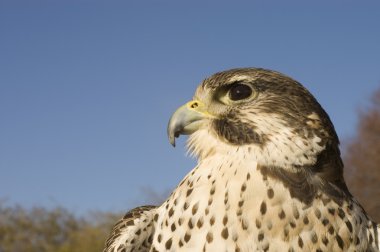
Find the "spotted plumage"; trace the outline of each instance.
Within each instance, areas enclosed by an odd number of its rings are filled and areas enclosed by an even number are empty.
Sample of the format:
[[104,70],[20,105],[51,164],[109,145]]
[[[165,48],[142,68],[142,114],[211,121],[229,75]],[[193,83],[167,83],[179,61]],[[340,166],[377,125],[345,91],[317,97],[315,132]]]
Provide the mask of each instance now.
[[193,100],[178,109],[173,115],[168,126],[169,141],[174,145],[176,137],[182,134],[189,134],[188,151],[198,159],[198,164],[181,182],[162,206],[137,208],[130,211],[114,228],[105,248],[105,252],[130,251],[150,252],[159,251],[233,251],[237,252],[262,251],[379,251],[379,226],[370,219],[357,201],[351,195],[343,178],[343,164],[340,157],[339,141],[329,117],[313,96],[298,82],[277,72],[254,68],[246,68],[220,72],[204,80],[197,89]]

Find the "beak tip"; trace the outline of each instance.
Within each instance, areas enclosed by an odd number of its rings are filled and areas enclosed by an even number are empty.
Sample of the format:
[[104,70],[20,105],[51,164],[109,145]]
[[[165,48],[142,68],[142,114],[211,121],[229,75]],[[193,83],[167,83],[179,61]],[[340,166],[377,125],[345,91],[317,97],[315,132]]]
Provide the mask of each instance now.
[[174,148],[175,146],[175,141],[176,135],[174,134],[173,133],[171,130],[170,131],[168,127],[168,134],[169,142]]
[[169,139],[170,144],[174,147],[176,146],[175,142],[175,138],[174,137]]

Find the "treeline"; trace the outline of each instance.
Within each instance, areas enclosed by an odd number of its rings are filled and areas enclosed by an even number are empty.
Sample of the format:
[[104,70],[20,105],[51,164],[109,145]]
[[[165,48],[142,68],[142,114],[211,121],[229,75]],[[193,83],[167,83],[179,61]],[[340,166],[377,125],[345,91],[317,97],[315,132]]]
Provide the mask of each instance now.
[[366,107],[363,107],[359,113],[359,122],[355,136],[349,140],[345,147],[344,159],[345,169],[345,175],[348,187],[353,194],[359,201],[370,216],[378,223],[380,223],[380,87],[373,95]]
[[105,240],[109,233],[112,226],[118,218],[122,216],[121,212],[117,214],[109,213],[95,213],[89,214],[86,218],[78,217],[74,215],[66,209],[62,208],[47,209],[39,207],[28,209],[15,205],[9,205],[5,203],[0,203],[0,252],[83,252],[102,251]]

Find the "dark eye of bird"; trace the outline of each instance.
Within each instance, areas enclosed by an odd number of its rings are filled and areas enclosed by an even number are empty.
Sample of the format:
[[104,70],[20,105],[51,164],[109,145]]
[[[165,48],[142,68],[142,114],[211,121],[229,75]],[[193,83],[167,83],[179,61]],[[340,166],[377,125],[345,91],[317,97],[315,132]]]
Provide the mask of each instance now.
[[234,101],[241,100],[250,97],[252,93],[252,89],[250,86],[242,84],[233,84],[229,91],[229,98]]

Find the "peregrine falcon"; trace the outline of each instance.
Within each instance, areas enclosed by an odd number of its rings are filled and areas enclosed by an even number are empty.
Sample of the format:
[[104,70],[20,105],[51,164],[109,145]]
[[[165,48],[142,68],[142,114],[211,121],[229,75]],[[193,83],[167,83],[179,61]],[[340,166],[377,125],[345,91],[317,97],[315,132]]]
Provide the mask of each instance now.
[[340,155],[338,137],[328,115],[309,91],[296,81],[278,72],[257,68],[240,68],[217,73],[204,80],[196,90],[193,100],[178,108],[171,117],[168,126],[168,136],[171,144],[175,146],[175,138],[181,135],[188,135],[188,151],[197,158],[198,164],[180,183],[161,206],[145,206],[132,209],[115,226],[106,244],[105,252],[205,251],[230,252],[278,251],[379,251],[379,226],[368,217],[365,211],[349,192],[343,177],[343,165]]

